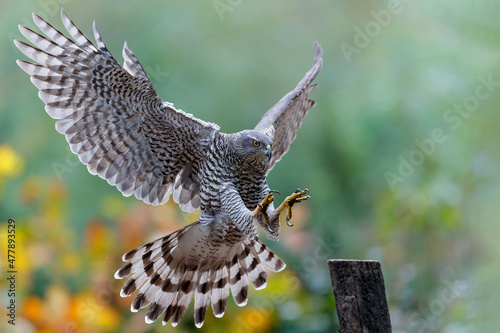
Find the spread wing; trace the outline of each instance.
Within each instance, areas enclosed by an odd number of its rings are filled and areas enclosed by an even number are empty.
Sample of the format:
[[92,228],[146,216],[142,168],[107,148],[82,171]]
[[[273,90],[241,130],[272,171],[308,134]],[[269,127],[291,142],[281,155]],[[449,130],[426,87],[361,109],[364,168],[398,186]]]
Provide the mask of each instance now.
[[163,101],[156,93],[143,68],[126,43],[123,52],[125,62],[123,67],[114,59],[103,42],[94,24],[93,29],[97,46],[88,40],[62,10],[62,20],[74,42],[37,15],[33,14],[34,23],[46,36],[41,35],[23,26],[19,26],[20,31],[34,46],[16,40],[15,44],[23,53],[39,64],[18,60],[18,65],[31,76],[31,81],[40,90],[39,96],[46,105],[46,112],[56,120],[56,129],[65,136],[72,150],[87,167],[90,173],[96,174],[118,188],[126,197],[133,194],[138,198],[155,205],[165,203],[171,195],[184,211],[199,209],[199,186],[198,171],[208,144],[220,129],[217,125],[199,120]]
[[314,106],[315,102],[309,99],[309,95],[317,84],[311,85],[312,82],[322,68],[322,49],[318,42],[314,42],[314,58],[312,67],[294,89],[282,98],[270,109],[265,113],[255,128],[255,130],[263,131],[273,140],[272,149],[272,156],[268,163],[267,172],[269,172],[288,150],[295,137],[298,130],[308,110]]

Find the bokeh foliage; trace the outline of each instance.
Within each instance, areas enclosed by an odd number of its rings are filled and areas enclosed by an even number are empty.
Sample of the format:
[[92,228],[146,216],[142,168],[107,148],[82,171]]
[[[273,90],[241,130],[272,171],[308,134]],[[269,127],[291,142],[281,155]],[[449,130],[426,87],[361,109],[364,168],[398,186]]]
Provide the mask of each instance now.
[[[270,187],[287,194],[299,187],[309,187],[313,199],[296,207],[293,228],[284,227],[280,243],[267,242],[289,265],[283,273],[270,275],[267,289],[250,293],[249,305],[240,309],[231,302],[222,320],[209,313],[202,332],[331,332],[338,328],[326,258],[376,259],[382,261],[394,332],[496,332],[498,325],[500,262],[499,232],[500,196],[499,110],[500,100],[500,2],[496,0],[468,1],[254,1],[242,0],[125,2],[121,1],[25,0],[0,2],[0,222],[2,275],[5,271],[7,219],[15,218],[17,227],[18,305],[17,330],[24,332],[195,332],[190,309],[177,329],[143,323],[144,310],[137,314],[129,313],[130,300],[118,297],[121,282],[112,278],[124,252],[197,219],[195,214],[184,214],[172,203],[155,208],[125,197],[99,177],[91,176],[70,152],[63,137],[57,133],[27,75],[15,66],[15,59],[25,58],[13,45],[12,38],[22,39],[17,24],[32,26],[30,15],[35,11],[62,30],[59,14],[60,5],[88,36],[94,18],[109,49],[121,61],[122,42],[126,39],[150,76],[159,95],[200,118],[220,124],[224,133],[253,127],[268,108],[295,85],[312,63],[312,42],[318,40],[324,48],[324,66],[312,97],[319,103],[308,115],[292,148],[269,176]],[[3,310],[8,301],[3,278],[0,298]],[[11,328],[2,315],[1,330]]]

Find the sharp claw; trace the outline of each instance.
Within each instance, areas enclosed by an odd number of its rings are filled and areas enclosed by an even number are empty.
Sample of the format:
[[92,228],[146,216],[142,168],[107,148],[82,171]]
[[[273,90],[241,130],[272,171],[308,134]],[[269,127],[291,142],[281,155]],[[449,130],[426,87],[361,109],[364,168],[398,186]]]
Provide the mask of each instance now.
[[295,201],[298,202],[304,201],[311,198],[310,196],[305,196],[307,197],[301,197],[296,199]]
[[290,221],[292,217],[292,207],[294,203],[294,201],[290,202],[287,208],[286,216],[286,222],[289,227],[293,226],[294,225],[290,223]]
[[263,219],[266,225],[269,225],[269,218],[266,212],[264,211],[260,212],[262,213]]
[[[294,193],[286,198],[280,206],[276,209],[278,212],[278,217],[282,211],[286,209],[286,220],[287,226],[292,227],[294,224],[291,223],[292,215],[292,208],[295,203],[303,201],[312,198],[308,195],[309,191],[306,187],[303,191],[299,187]],[[265,225],[268,232],[273,234],[276,232],[271,227],[269,221],[269,217],[266,212],[267,208],[274,198],[273,194],[280,194],[280,192],[275,190],[270,190],[266,197],[258,206],[255,211],[255,216],[260,213],[262,214]]]

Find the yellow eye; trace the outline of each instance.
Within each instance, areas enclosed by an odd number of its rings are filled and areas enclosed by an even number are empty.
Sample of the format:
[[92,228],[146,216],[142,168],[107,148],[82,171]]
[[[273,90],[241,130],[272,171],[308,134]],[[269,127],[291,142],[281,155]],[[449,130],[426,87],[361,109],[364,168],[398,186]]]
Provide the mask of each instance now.
[[259,147],[260,146],[260,142],[258,141],[253,141],[253,145],[256,147]]

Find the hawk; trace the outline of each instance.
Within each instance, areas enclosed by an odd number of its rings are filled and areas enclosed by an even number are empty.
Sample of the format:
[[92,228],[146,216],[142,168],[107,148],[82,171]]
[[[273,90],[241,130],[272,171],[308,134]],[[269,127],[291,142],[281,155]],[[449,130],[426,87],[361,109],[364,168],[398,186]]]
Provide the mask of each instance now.
[[61,10],[62,22],[73,40],[33,13],[34,23],[46,36],[20,25],[20,32],[33,46],[18,40],[14,41],[19,50],[37,63],[18,60],[17,64],[30,75],[48,114],[56,120],[56,130],[65,136],[72,150],[93,175],[97,175],[119,189],[124,196],[134,195],[148,204],[159,205],[166,203],[170,197],[186,212],[202,211],[198,220],[170,234],[132,250],[122,256],[125,263],[114,275],[118,280],[129,276],[120,293],[124,298],[139,290],[130,307],[133,312],[148,306],[145,319],[150,324],[163,315],[163,324],[178,325],[194,296],[194,320],[197,327],[202,326],[210,303],[216,317],[223,317],[230,291],[237,305],[245,306],[250,281],[256,289],[266,288],[267,270],[277,272],[285,269],[285,263],[258,238],[257,225],[262,226],[271,239],[278,239],[280,215],[284,210],[289,224],[292,204],[308,199],[308,190],[298,190],[286,198],[278,208],[273,206],[274,192],[267,186],[266,175],[288,150],[307,111],[316,104],[308,97],[316,85],[310,84],[322,68],[322,51],[319,44],[315,42],[313,65],[296,87],[266,112],[254,129],[227,134],[221,132],[218,125],[200,120],[164,101],[157,95],[147,74],[126,42],[123,49],[124,65],[120,65],[109,52],[93,23],[94,45]]

